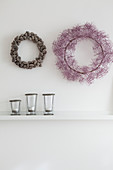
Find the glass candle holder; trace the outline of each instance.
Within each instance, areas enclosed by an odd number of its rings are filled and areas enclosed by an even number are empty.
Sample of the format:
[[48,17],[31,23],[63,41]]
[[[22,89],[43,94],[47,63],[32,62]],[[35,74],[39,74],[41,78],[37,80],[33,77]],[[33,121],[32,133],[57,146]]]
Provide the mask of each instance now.
[[30,94],[25,94],[26,96],[27,112],[27,115],[35,115],[36,114],[36,110],[37,96],[39,94],[35,93],[28,93]]
[[48,93],[50,94],[42,94],[44,97],[44,114],[47,115],[53,115],[53,111],[54,99],[54,95],[56,94],[52,93]]
[[10,115],[20,115],[20,106],[21,100],[12,100],[8,101],[11,103],[11,108],[12,114]]

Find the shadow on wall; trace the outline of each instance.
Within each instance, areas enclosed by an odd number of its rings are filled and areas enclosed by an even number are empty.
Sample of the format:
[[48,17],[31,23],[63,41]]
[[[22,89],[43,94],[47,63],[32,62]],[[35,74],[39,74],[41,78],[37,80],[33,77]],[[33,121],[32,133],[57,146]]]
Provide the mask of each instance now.
[[112,80],[112,84],[111,88],[112,86],[111,91],[109,101],[109,105],[110,111],[113,111],[113,78]]
[[9,34],[5,36],[3,40],[2,45],[3,45],[1,49],[2,51],[2,61],[6,63],[7,63],[11,62],[9,63],[13,62],[11,60],[10,51],[11,47],[11,43],[13,40],[15,36],[15,35],[10,36],[12,35],[9,36]]

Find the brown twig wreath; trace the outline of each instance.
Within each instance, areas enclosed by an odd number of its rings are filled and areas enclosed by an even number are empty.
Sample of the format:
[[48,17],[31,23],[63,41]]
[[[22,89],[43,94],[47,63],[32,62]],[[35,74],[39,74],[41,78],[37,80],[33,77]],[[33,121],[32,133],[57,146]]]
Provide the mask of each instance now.
[[[47,54],[46,47],[44,44],[44,43],[41,38],[36,35],[38,34],[34,34],[32,31],[31,33],[27,31],[26,30],[25,34],[21,34],[20,36],[15,37],[13,41],[11,46],[11,50],[10,54],[12,58],[12,62],[13,62],[18,66],[21,68],[27,69],[31,69],[37,67],[37,66],[40,67],[42,66],[42,63],[44,59],[46,52]],[[21,42],[22,41],[24,40],[29,40],[33,42],[34,44],[35,42],[37,46],[39,51],[39,56],[32,61],[27,61],[29,62],[23,61],[22,61],[20,56],[18,54],[18,47]]]

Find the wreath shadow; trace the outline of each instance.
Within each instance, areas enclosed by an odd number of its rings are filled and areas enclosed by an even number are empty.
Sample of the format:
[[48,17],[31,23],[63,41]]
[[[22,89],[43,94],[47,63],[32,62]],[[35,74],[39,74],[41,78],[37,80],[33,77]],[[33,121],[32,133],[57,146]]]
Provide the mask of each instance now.
[[12,62],[11,59],[10,55],[11,43],[13,39],[14,35],[9,35],[11,36],[5,36],[2,42],[2,52],[3,56],[2,57],[2,61],[6,63],[11,63]]
[[111,90],[109,102],[109,109],[112,114],[113,112],[113,78],[112,80],[112,84],[111,88],[112,86]]

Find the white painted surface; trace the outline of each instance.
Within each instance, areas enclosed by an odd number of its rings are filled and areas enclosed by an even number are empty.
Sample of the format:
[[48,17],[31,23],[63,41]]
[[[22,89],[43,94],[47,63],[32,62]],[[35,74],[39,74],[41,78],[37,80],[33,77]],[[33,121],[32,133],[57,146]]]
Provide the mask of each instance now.
[[69,169],[73,170],[77,169],[78,170],[108,170],[106,169],[113,170],[113,134],[112,136],[113,122],[111,121],[1,121],[0,124],[0,169],[5,170],[49,170],[69,170]]
[[[0,96],[0,110],[10,110],[10,106],[8,100],[14,98],[22,98],[22,110],[25,110],[25,98],[24,94],[27,92],[35,92],[39,93],[38,99],[38,103],[37,110],[43,110],[43,99],[41,95],[44,92],[56,92],[55,101],[55,110],[97,110],[101,111],[109,110],[113,110],[112,104],[113,98],[113,82],[112,84],[113,78],[113,66],[111,66],[108,74],[100,80],[96,80],[95,83],[90,86],[86,85],[87,84],[81,85],[80,83],[67,81],[60,72],[57,68],[55,64],[56,58],[52,51],[52,45],[53,41],[57,39],[58,34],[64,30],[64,29],[71,28],[77,24],[83,24],[86,22],[92,22],[96,25],[99,30],[103,30],[109,35],[111,40],[113,41],[113,25],[111,21],[113,14],[112,6],[113,2],[112,0],[105,0],[101,1],[95,0],[45,0],[29,0],[29,2],[25,0],[0,0],[0,18],[1,22],[0,33]],[[10,51],[10,47],[14,37],[21,34],[25,32],[26,30],[34,32],[38,34],[44,41],[48,52],[44,61],[42,68],[38,68],[30,70],[21,69],[11,62]],[[20,46],[19,52],[24,60],[34,59],[39,51],[36,51],[35,45],[32,43],[23,42]],[[86,48],[85,56],[88,60],[89,64],[89,54],[88,48],[83,47],[83,44],[79,50]],[[83,56],[83,53],[76,51],[76,55]],[[92,58],[92,51],[91,56]]]
[[81,111],[83,112],[79,111],[57,111],[52,115],[44,115],[44,112],[37,112],[36,115],[26,115],[27,112],[23,112],[19,114],[21,115],[11,115],[11,112],[0,112],[0,118],[1,122],[3,120],[27,120],[25,121],[32,120],[37,120],[35,121],[40,120],[38,121],[42,120],[55,121],[55,120],[59,121],[63,121],[67,120],[65,121],[81,120],[113,120],[113,113],[111,112],[94,112],[88,111],[90,112]]
[[[92,22],[97,26],[99,30],[103,30],[109,35],[111,40],[113,41],[113,24],[112,20],[113,14],[113,1],[111,0],[61,0],[18,0],[0,0],[0,19],[1,23],[0,30],[0,110],[2,111],[10,110],[10,106],[8,100],[14,98],[22,98],[22,110],[25,110],[25,99],[24,94],[27,92],[35,92],[39,93],[37,110],[43,110],[43,99],[41,95],[44,92],[55,92],[55,111],[61,110],[72,111],[79,110],[86,111],[90,110],[95,111],[113,111],[113,66],[111,66],[109,73],[100,80],[96,80],[95,83],[90,86],[68,81],[63,79],[62,75],[55,65],[56,58],[52,51],[52,43],[57,37],[59,33],[65,29],[70,28],[79,23]],[[29,121],[0,121],[0,169],[3,170],[74,170],[113,170],[113,121],[33,121]],[[14,37],[26,31],[27,30],[37,33],[44,41],[47,47],[48,52],[44,61],[43,67],[30,70],[25,70],[18,68],[15,64],[11,62],[10,51],[10,46]],[[24,60],[26,55],[30,58],[30,54],[36,55],[35,47],[31,42],[20,48],[20,52]],[[32,46],[34,50],[33,52],[31,46]]]

